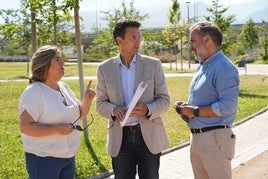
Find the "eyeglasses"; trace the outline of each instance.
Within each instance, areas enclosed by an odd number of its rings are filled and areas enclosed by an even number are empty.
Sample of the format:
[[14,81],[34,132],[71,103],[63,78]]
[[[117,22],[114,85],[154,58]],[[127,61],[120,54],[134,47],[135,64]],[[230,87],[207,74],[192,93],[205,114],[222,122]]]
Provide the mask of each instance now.
[[77,119],[72,123],[71,123],[73,126],[73,128],[79,131],[84,131],[86,129],[93,123],[94,119],[93,115],[91,113],[91,120],[85,128],[83,128],[79,125],[75,125],[75,124],[80,118],[79,116],[78,119]]
[[65,106],[69,106],[68,105],[67,101],[64,95],[64,92],[60,90],[60,93],[63,98],[63,101],[62,101]]
[[126,39],[131,41],[134,42],[138,41],[139,42],[144,40],[144,38],[139,36],[140,37],[125,37],[122,39]]

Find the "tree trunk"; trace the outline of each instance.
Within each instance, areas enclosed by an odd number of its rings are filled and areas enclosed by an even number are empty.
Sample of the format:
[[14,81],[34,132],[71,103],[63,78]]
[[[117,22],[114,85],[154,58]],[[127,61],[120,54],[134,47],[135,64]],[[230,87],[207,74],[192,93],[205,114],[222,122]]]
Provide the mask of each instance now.
[[58,45],[57,34],[57,17],[55,16],[57,16],[56,12],[57,14],[57,10],[56,1],[54,0],[52,0],[52,3],[53,17],[54,15],[53,20],[53,26],[54,40],[54,45]]
[[37,39],[36,24],[36,13],[35,8],[34,10],[31,4],[31,23],[32,39],[32,53],[34,53],[37,49]]
[[[78,5],[74,7],[74,12],[75,28],[76,38],[77,54],[78,70],[79,74],[80,92],[80,97],[82,100],[84,93],[84,84],[83,67],[82,56],[81,39],[80,30],[79,13],[79,5]],[[88,132],[87,128],[84,132],[84,136],[85,140],[88,140]],[[87,120],[83,120],[83,126],[86,126],[87,124]]]
[[[34,53],[37,49],[37,39],[36,24],[36,12],[34,8],[32,7],[32,3],[31,6],[31,24],[32,40],[32,54],[34,54]],[[27,62],[27,78],[29,77],[30,71],[30,63],[29,54],[27,50],[28,59]]]

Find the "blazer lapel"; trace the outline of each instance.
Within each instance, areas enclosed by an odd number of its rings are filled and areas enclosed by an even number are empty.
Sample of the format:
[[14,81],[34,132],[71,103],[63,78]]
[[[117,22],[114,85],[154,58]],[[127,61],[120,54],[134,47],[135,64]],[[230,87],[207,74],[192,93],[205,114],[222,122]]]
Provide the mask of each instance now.
[[[117,96],[119,100],[120,98],[121,105],[124,105],[123,95],[122,88],[121,76],[120,71],[120,56],[118,55],[114,60],[114,67],[115,71],[114,78],[115,84],[120,84],[117,86],[117,90],[115,92],[116,95],[119,95]],[[118,91],[121,91],[119,94]]]
[[143,60],[140,54],[137,54],[136,63],[136,73],[135,84],[135,88],[136,90],[139,84],[143,79],[144,69]]

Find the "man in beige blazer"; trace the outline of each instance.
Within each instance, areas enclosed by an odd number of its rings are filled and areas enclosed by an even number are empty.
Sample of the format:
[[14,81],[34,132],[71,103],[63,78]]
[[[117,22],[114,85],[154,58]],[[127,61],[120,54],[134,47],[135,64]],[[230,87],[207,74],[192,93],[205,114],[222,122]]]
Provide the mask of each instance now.
[[[139,30],[140,26],[140,22],[128,21],[119,22],[114,29],[114,38],[120,50],[120,55],[107,60],[98,66],[97,77],[98,81],[96,89],[96,98],[97,102],[96,109],[100,115],[108,119],[108,153],[112,158],[112,164],[116,179],[135,179],[136,171],[136,167],[138,170],[139,179],[159,179],[159,174],[160,156],[162,151],[168,148],[169,144],[161,115],[168,110],[170,100],[161,63],[159,59],[154,58],[142,55],[138,53],[142,38]],[[139,101],[131,113],[129,122],[123,127],[119,124],[124,118],[130,102],[138,86],[142,80],[147,86]]]

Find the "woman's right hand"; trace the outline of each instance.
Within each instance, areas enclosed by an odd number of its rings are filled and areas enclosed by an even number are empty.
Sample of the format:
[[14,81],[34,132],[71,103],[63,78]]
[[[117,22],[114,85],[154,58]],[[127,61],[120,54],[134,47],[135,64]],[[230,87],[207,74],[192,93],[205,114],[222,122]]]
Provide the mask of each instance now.
[[72,124],[68,123],[69,124],[65,123],[61,123],[63,124],[56,124],[58,129],[55,131],[58,131],[58,134],[61,135],[67,135],[71,133],[74,129]]
[[26,111],[28,110],[24,110],[20,116],[20,128],[21,132],[25,134],[30,136],[39,137],[53,135],[67,135],[71,133],[74,129],[72,124],[65,123],[57,124],[43,124],[35,121],[31,115]]

